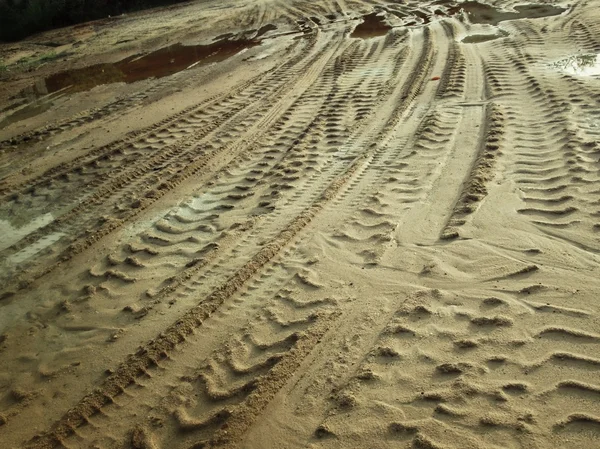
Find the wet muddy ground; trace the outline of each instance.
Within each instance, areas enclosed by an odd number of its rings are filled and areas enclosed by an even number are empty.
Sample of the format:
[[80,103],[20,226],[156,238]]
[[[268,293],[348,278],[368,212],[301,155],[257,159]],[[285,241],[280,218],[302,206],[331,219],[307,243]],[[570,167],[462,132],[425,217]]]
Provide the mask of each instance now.
[[0,358],[0,447],[36,449],[188,449],[192,448],[297,449],[432,449],[600,447],[598,381],[600,261],[600,89],[598,83],[600,11],[593,2],[495,0],[459,2],[440,0],[273,1],[203,0],[174,7],[79,25],[0,47]]

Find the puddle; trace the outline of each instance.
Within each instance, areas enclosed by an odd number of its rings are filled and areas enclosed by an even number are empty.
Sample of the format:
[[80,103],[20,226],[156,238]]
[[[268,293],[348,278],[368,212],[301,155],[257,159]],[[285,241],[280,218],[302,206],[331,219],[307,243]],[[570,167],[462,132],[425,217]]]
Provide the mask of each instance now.
[[367,39],[386,35],[387,33],[392,27],[386,23],[383,16],[379,16],[378,13],[373,13],[363,16],[363,22],[357,26],[349,37]]
[[600,75],[600,54],[585,54],[583,55],[574,55],[556,62],[552,63],[552,66],[557,69],[568,74],[578,76],[596,76]]
[[496,33],[492,34],[478,34],[468,35],[460,41],[465,44],[486,42],[489,41],[508,36],[510,34],[504,30],[500,30]]
[[[453,17],[465,13],[471,23],[478,24],[496,25],[503,21],[530,18],[539,18],[561,14],[568,9],[565,8],[542,4],[523,4],[515,6],[513,10],[503,10],[491,5],[477,1],[468,1],[460,3],[456,1],[444,0],[437,0],[428,5],[423,2],[408,2],[388,3],[380,9],[400,19],[402,23],[401,26],[409,27],[416,26],[423,26],[445,17]],[[384,21],[374,13],[369,16],[372,21],[371,29],[378,30],[378,25]],[[499,37],[500,36],[487,37],[489,35],[471,38],[470,43],[481,42]],[[386,30],[372,35],[376,36],[385,34]],[[365,19],[365,30],[369,29]],[[362,37],[353,35],[352,37]]]
[[41,102],[36,101],[12,113],[3,119],[0,120],[0,129],[7,127],[12,124],[38,115],[48,110],[52,104],[51,102],[44,102],[42,99]]
[[2,231],[0,234],[0,251],[1,251],[11,246],[38,229],[52,222],[54,218],[52,214],[48,213],[34,219],[30,222],[20,227],[15,226],[8,221],[0,219],[0,228]]
[[528,4],[518,5],[514,7],[514,11],[502,11],[493,6],[475,1],[469,1],[458,4],[450,9],[451,13],[458,13],[461,9],[465,11],[471,23],[475,23],[495,25],[503,21],[523,19],[528,18],[532,19],[558,15],[566,11],[566,8],[549,5],[537,4]]
[[263,26],[257,31],[255,38],[255,39],[260,37],[267,33],[267,32],[277,30],[277,26],[276,26],[272,24],[268,24]]
[[62,238],[66,234],[58,232],[46,236],[37,241],[18,252],[7,258],[7,263],[10,265],[16,265],[21,263],[31,258],[52,245]]
[[[50,76],[29,89],[27,93],[31,94],[31,89],[37,97],[64,90],[68,93],[86,91],[100,85],[120,82],[131,83],[151,78],[160,78],[174,74],[194,65],[203,65],[223,61],[246,49],[259,45],[260,41],[256,39],[249,39],[233,40],[223,39],[207,45],[185,46],[181,44],[176,44],[142,56],[133,56],[115,63],[99,64],[62,72]],[[264,30],[267,26],[262,28],[263,34],[273,28]]]

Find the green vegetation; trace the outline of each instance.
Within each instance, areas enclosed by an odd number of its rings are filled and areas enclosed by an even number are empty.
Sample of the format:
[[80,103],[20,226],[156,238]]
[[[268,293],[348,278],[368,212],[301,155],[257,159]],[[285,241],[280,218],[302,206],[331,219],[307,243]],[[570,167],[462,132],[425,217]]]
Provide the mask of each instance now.
[[18,65],[27,67],[36,66],[43,63],[52,61],[62,56],[66,55],[66,53],[57,54],[56,52],[48,52],[50,53],[45,53],[41,55],[33,56],[22,58],[15,63]]
[[57,53],[52,51],[47,53],[40,54],[23,57],[15,62],[8,64],[5,60],[0,60],[0,80],[4,80],[8,78],[11,71],[15,69],[19,71],[28,71],[36,68],[42,64],[53,61],[57,59],[66,57],[71,53],[65,52]]
[[106,17],[110,15],[115,16],[127,12],[163,5],[178,3],[186,0],[0,0],[0,41],[14,41],[42,31]]
[[9,71],[7,65],[2,61],[0,61],[0,80],[5,80],[8,76]]

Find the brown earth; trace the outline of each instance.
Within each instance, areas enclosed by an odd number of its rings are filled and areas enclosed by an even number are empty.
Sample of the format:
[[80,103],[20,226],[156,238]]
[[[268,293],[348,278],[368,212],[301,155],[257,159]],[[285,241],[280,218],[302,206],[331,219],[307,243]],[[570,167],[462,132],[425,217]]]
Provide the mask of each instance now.
[[0,447],[55,448],[454,448],[600,448],[600,58],[600,9],[597,1],[559,2],[522,6],[519,1],[472,2],[355,0],[273,1],[213,0],[123,16],[41,34],[19,43],[0,46],[0,227]]

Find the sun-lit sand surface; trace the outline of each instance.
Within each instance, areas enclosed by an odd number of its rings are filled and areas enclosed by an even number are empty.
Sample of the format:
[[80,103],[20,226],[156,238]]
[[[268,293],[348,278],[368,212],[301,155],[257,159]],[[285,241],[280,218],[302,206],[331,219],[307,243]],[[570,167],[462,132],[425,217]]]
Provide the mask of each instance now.
[[108,19],[36,35],[20,43],[0,45],[0,235],[0,447],[177,449],[408,448],[424,449],[557,448],[600,448],[600,1],[489,1],[485,2],[361,0],[207,0]]

